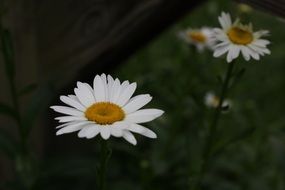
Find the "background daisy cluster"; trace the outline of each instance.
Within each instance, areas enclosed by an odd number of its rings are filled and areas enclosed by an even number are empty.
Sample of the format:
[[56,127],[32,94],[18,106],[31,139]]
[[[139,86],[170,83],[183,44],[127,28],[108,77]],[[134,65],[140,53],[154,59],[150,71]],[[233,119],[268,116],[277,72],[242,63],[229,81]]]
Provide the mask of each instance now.
[[[223,115],[219,126],[217,148],[221,148],[214,158],[212,166],[205,176],[205,189],[214,190],[285,190],[285,121],[284,117],[285,109],[285,79],[284,75],[285,67],[284,60],[285,36],[279,31],[284,31],[285,27],[284,21],[270,15],[253,10],[240,8],[237,4],[225,0],[217,2],[210,1],[195,10],[133,56],[110,74],[123,80],[135,81],[138,85],[135,94],[150,94],[154,99],[145,108],[158,108],[166,112],[162,117],[145,125],[157,134],[158,139],[150,139],[137,135],[138,146],[132,146],[120,139],[111,138],[110,142],[113,152],[108,168],[107,181],[108,189],[125,190],[154,190],[177,189],[191,189],[191,184],[197,180],[197,174],[200,168],[203,145],[214,110],[206,106],[204,100],[207,93],[211,92],[218,94],[220,87],[219,77],[225,72],[227,64],[224,58],[213,58],[213,52],[208,51],[198,52],[177,37],[177,33],[186,28],[219,27],[218,18],[222,10],[231,13],[232,17],[240,17],[244,23],[252,22],[255,30],[264,29],[269,30],[271,34],[268,38],[272,43],[269,48],[273,54],[265,56],[259,61],[253,61],[247,62],[243,59],[237,59],[236,64],[237,68],[245,71],[238,84],[230,91],[229,98],[232,104],[231,109]],[[52,146],[43,153],[43,159],[38,164],[36,184],[34,188],[43,190],[56,189],[91,189],[96,187],[94,174],[99,157],[97,139],[87,140],[78,139],[75,134],[56,137],[58,146]],[[13,189],[22,189],[12,180],[7,186]],[[4,186],[0,178],[0,190]]]
[[[146,160],[142,159],[142,168],[148,173],[145,177],[150,189],[165,189],[176,188],[181,189],[195,178],[195,174],[199,169],[201,150],[206,131],[214,111],[205,106],[203,97],[210,91],[219,92],[220,83],[217,78],[226,70],[227,64],[224,59],[213,59],[211,51],[199,53],[189,47],[176,37],[177,32],[189,27],[196,28],[205,27],[215,27],[219,26],[217,17],[222,10],[228,10],[234,19],[237,15],[245,23],[252,22],[255,30],[266,29],[272,33],[268,39],[273,43],[269,47],[272,54],[264,57],[259,61],[246,62],[242,58],[237,60],[237,67],[246,69],[245,73],[240,82],[230,92],[229,96],[233,102],[233,106],[229,113],[223,115],[218,133],[219,143],[229,145],[221,154],[217,155],[211,170],[206,176],[207,189],[239,190],[246,189],[255,190],[284,189],[285,165],[284,158],[285,148],[284,133],[285,121],[283,116],[285,111],[284,90],[285,83],[284,72],[284,46],[285,36],[277,32],[284,30],[284,22],[277,18],[257,11],[243,12],[237,4],[222,2],[218,4],[214,2],[210,2],[196,10],[175,26],[166,32],[158,39],[134,56],[119,70],[120,76],[125,76],[138,82],[143,89],[148,89],[155,99],[154,103],[165,111],[165,115],[162,120],[153,122],[152,124],[159,137],[158,141],[150,143],[149,151],[152,157]],[[144,168],[144,163],[148,163],[148,167]],[[172,183],[163,183],[163,181],[172,181]]]

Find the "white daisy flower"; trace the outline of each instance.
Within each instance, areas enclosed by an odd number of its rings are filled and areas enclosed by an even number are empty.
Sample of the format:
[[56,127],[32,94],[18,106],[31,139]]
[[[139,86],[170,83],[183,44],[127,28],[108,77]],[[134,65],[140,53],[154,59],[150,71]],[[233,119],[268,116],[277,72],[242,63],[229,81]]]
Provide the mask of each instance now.
[[218,44],[214,48],[214,57],[219,57],[227,52],[227,62],[230,62],[238,57],[240,53],[241,53],[246,61],[249,61],[251,57],[256,60],[260,60],[260,56],[264,56],[266,54],[270,54],[270,50],[266,47],[271,43],[267,40],[261,39],[261,37],[268,35],[269,31],[265,30],[261,30],[253,33],[252,24],[244,25],[240,23],[239,18],[232,24],[231,16],[227,13],[223,12],[219,18],[219,21],[223,29],[218,28],[214,29],[214,36]]
[[[218,108],[220,102],[220,98],[212,92],[208,92],[205,96],[205,97],[204,101],[206,106],[210,108]],[[222,109],[225,111],[229,110],[232,106],[232,102],[230,100],[226,99],[227,100],[224,100],[222,105]]]
[[57,126],[57,135],[79,131],[78,137],[90,139],[100,134],[102,138],[106,140],[111,137],[109,136],[122,137],[135,146],[137,142],[132,132],[137,133],[150,138],[155,138],[157,137],[155,133],[149,129],[142,126],[141,123],[149,122],[162,115],[164,111],[157,109],[140,109],[151,101],[152,97],[148,94],[138,95],[132,98],[131,98],[136,89],[136,83],[129,83],[129,81],[125,81],[121,83],[119,79],[114,79],[109,75],[102,74],[101,76],[98,75],[94,78],[93,89],[89,84],[78,82],[77,86],[74,90],[75,95],[61,96],[60,100],[68,106],[50,106],[55,111],[66,115],[60,117],[54,118],[64,124]]
[[179,36],[187,43],[191,45],[194,45],[197,49],[200,52],[204,51],[206,48],[212,50],[215,41],[213,40],[212,36],[213,32],[212,29],[211,29],[207,27],[204,27],[200,29],[192,29],[190,28],[186,30],[179,33]]

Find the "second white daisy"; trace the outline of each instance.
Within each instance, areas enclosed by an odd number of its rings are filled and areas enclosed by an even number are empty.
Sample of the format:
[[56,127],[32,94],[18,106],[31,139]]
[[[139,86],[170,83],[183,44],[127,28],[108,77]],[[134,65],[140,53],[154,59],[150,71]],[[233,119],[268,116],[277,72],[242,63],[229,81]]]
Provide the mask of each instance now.
[[255,32],[253,31],[252,24],[244,25],[240,23],[239,18],[232,24],[231,16],[227,13],[223,12],[219,18],[219,21],[222,27],[220,30],[220,28],[214,29],[215,34],[214,35],[218,43],[214,48],[214,57],[219,57],[222,55],[227,53],[227,62],[230,62],[238,57],[241,53],[246,61],[249,61],[251,57],[256,60],[260,60],[260,56],[264,56],[266,54],[270,54],[270,50],[266,47],[271,43],[267,40],[262,39],[260,38],[269,34],[268,30],[262,30]]
[[[204,100],[205,105],[210,108],[218,108],[218,107],[220,103],[220,97],[218,97],[215,93],[211,92],[207,92],[209,93],[206,93]],[[225,111],[229,110],[232,106],[232,101],[231,101],[227,99],[225,100],[224,100],[221,106],[222,106],[222,110]]]
[[199,52],[202,52],[203,50],[208,49],[212,50],[212,49],[214,45],[214,41],[212,37],[212,33],[213,33],[212,29],[207,27],[204,27],[200,29],[192,29],[190,28],[186,30],[179,33],[179,36],[187,43],[196,47]]
[[54,118],[63,124],[57,127],[58,128],[57,135],[79,131],[78,135],[81,139],[84,137],[90,139],[100,134],[102,138],[106,140],[111,136],[122,137],[135,146],[137,142],[132,132],[140,134],[150,138],[156,138],[156,134],[152,131],[139,124],[151,121],[165,113],[161,110],[157,109],[140,109],[151,101],[152,97],[148,94],[138,95],[132,98],[131,98],[136,88],[136,83],[130,83],[127,81],[120,83],[119,79],[114,79],[109,75],[102,74],[101,76],[98,75],[94,78],[93,89],[89,84],[78,82],[77,86],[74,90],[75,95],[61,96],[60,100],[68,106],[52,106],[51,108],[57,112],[65,114],[65,116]]

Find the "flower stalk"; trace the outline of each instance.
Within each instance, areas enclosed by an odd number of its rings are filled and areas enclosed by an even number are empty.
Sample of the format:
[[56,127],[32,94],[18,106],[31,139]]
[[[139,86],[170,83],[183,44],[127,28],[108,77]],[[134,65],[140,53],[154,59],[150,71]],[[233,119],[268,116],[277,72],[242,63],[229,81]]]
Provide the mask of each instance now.
[[112,154],[112,150],[109,146],[107,141],[103,139],[101,139],[100,146],[101,146],[100,151],[100,164],[96,171],[97,173],[96,178],[97,176],[97,185],[99,190],[106,190],[106,177],[107,167],[109,160],[110,159]]
[[208,135],[202,157],[202,163],[201,170],[200,174],[198,178],[198,184],[201,190],[201,187],[203,178],[206,172],[209,168],[210,162],[211,160],[213,155],[214,141],[216,137],[216,133],[218,128],[221,114],[223,110],[223,103],[227,96],[230,84],[230,81],[233,75],[233,72],[235,63],[234,61],[229,63],[228,62],[228,66],[226,75],[224,80],[223,81],[222,87],[220,95],[220,100],[218,106],[215,111],[214,117],[212,123],[211,123]]

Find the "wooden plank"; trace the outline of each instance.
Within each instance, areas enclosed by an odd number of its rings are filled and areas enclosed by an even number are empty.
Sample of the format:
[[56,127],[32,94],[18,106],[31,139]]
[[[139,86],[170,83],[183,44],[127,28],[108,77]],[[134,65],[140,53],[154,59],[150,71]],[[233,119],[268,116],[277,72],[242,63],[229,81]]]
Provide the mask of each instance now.
[[[66,1],[50,0],[30,0],[20,1],[13,0],[7,1],[9,10],[4,19],[5,26],[11,30],[13,38],[16,55],[17,73],[17,88],[28,84],[36,82],[41,84],[50,81],[55,84],[57,90],[61,89],[65,86],[62,93],[70,92],[75,85],[74,80],[80,80],[87,81],[92,79],[95,73],[108,72],[153,38],[158,35],[166,28],[197,5],[204,1],[174,0],[142,0],[138,1],[130,0],[117,0],[113,1],[107,0],[70,0]],[[54,152],[54,147],[71,147],[68,141],[64,138],[56,138],[54,134],[54,127],[55,123],[44,122],[38,121],[39,126],[34,128],[31,141],[33,151],[35,151],[39,157],[51,147]],[[5,167],[0,166],[0,175],[1,179],[12,177],[12,164],[8,164],[6,160],[0,160],[4,162]],[[9,92],[5,91],[0,92],[1,101],[9,102]],[[1,117],[2,124],[0,127],[7,126],[14,123],[9,120],[4,122]],[[21,105],[24,107],[30,97],[26,96],[23,100]],[[2,80],[3,72],[0,81],[1,86],[5,86],[8,81]],[[53,146],[53,144],[61,144],[61,146]],[[17,134],[13,129],[10,133]],[[44,116],[50,120],[51,116]],[[65,141],[60,143],[57,141]],[[65,146],[65,142],[69,145]]]
[[262,10],[265,11],[269,12],[280,17],[281,17],[285,18],[285,1],[283,0],[236,0],[236,1],[241,3],[245,3]]
[[[139,1],[127,0],[105,1],[107,0],[85,0],[79,1],[75,0],[63,1],[52,0],[46,1],[41,1],[35,0],[35,8],[36,12],[39,55],[44,80],[48,80],[52,77],[58,79],[58,88],[66,85],[68,81],[79,80],[90,80],[96,72],[106,72],[125,59],[140,47],[146,43],[168,26],[192,8],[201,3],[203,1],[197,1],[179,0],[175,1],[171,0],[143,0]],[[65,79],[62,81],[61,72],[65,72]]]

